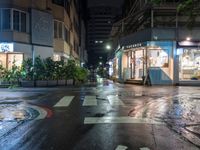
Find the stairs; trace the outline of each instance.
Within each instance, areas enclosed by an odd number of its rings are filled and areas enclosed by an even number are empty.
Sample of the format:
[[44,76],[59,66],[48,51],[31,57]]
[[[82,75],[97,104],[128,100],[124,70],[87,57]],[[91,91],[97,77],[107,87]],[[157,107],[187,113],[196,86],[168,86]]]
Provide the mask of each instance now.
[[143,81],[142,80],[128,79],[124,82],[127,84],[134,84],[143,85]]

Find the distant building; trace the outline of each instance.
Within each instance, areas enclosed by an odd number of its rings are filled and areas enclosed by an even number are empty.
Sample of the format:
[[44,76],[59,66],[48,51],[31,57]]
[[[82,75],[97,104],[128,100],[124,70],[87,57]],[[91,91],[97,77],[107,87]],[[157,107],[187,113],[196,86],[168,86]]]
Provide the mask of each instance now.
[[149,1],[145,0],[136,1],[125,0],[124,11],[124,18],[120,20],[113,25],[111,35],[116,40],[118,44],[116,44],[113,57],[110,61],[113,61],[113,76],[124,82],[132,80],[133,81],[144,81],[146,76],[150,75],[152,84],[200,84],[200,48],[199,50],[200,42],[200,18],[198,15],[192,25],[192,28],[188,28],[188,21],[189,17],[182,13],[177,13],[177,8],[179,0],[162,0],[159,5],[149,3]]
[[106,49],[106,44],[110,43],[109,42],[109,37],[112,27],[113,22],[117,19],[115,18],[118,17],[120,13],[119,8],[104,6],[95,6],[97,7],[92,7],[88,8],[88,14],[87,33],[87,47],[89,55],[89,60],[90,64],[95,65],[100,61],[106,61],[107,54],[108,52]]
[[76,60],[77,63],[80,63],[80,34],[81,30],[80,26],[79,9],[79,2],[76,0],[36,0],[38,1],[30,0],[11,0],[7,1],[3,0],[0,0],[0,54],[0,64],[7,68],[11,66],[13,61],[15,60],[17,65],[21,64],[24,58],[30,58],[38,56],[42,58],[52,57],[55,61],[59,60],[63,57],[66,61],[70,58]]

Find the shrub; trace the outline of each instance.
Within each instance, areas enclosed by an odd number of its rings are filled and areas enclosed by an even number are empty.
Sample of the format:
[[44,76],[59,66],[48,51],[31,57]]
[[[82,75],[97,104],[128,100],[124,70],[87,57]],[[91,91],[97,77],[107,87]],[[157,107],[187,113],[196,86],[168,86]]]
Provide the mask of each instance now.
[[22,64],[21,71],[20,70],[21,74],[21,79],[26,80],[33,80],[33,75],[34,71],[33,73],[34,69],[33,71],[32,59],[29,58],[29,59],[24,60]]
[[79,82],[83,82],[82,83],[86,81],[88,76],[88,71],[84,68],[78,67],[77,65],[75,73],[75,80]]

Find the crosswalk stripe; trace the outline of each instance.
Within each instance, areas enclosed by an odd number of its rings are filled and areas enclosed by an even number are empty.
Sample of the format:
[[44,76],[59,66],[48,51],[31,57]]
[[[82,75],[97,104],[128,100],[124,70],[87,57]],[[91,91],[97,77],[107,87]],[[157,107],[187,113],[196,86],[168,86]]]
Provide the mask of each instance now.
[[59,99],[59,103],[58,101],[54,106],[55,107],[65,107],[69,106],[74,97],[75,96],[64,96],[60,101]]
[[126,150],[128,147],[127,146],[119,145],[118,146],[115,150]]
[[145,147],[144,148],[140,148],[140,150],[151,150],[149,148]]
[[96,96],[85,96],[83,103],[83,106],[97,106],[97,101]]
[[119,96],[109,95],[111,96],[107,96],[108,100],[111,106],[112,105],[122,105],[123,107],[124,103],[117,97]]
[[86,117],[84,120],[84,124],[111,124],[115,123],[120,124],[135,124],[139,123],[150,124],[158,124],[156,125],[164,124],[164,122],[161,122],[157,121],[147,118],[135,118],[127,116],[128,117],[118,117],[108,116],[106,117]]

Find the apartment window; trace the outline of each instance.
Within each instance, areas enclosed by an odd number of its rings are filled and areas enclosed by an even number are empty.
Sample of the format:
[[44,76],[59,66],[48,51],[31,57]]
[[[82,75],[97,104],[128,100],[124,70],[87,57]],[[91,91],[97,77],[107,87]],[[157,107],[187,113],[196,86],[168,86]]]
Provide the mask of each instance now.
[[26,32],[26,25],[27,27],[26,22],[26,13],[22,13],[21,11],[21,21],[20,19],[21,23],[21,32]]
[[13,29],[17,31],[24,32],[28,31],[27,30],[27,17],[26,19],[27,16],[25,12],[17,11],[19,10],[14,10],[13,13]]
[[1,28],[1,8],[0,10],[0,30]]
[[57,36],[58,29],[57,31],[58,28],[57,25],[57,21],[54,21],[54,38],[58,38],[58,34]]
[[63,22],[59,21],[56,21],[55,19],[54,24],[54,38],[58,38],[63,39]]
[[11,18],[10,20],[11,16],[11,12],[10,9],[2,9],[2,28],[3,30],[7,30],[11,29]]
[[13,13],[13,29],[19,31],[20,30],[19,25],[20,27],[19,22],[20,22],[19,17],[20,16],[19,11],[14,10]]
[[[12,29],[16,31],[23,32],[27,32],[27,13],[17,10],[13,9],[0,9],[0,26],[1,30],[12,30]],[[12,18],[11,16],[12,14]]]
[[62,22],[59,22],[59,29],[58,27],[59,31],[59,38],[63,38],[62,33],[63,33],[62,30]]
[[65,26],[64,28],[65,32],[64,33],[64,40],[67,42],[69,42],[70,38],[69,39],[70,36],[69,31]]

